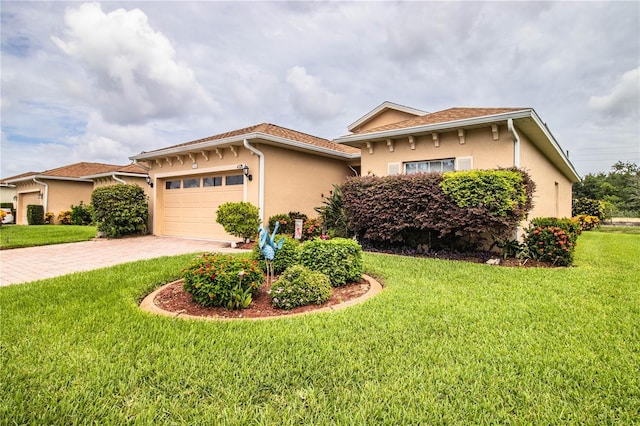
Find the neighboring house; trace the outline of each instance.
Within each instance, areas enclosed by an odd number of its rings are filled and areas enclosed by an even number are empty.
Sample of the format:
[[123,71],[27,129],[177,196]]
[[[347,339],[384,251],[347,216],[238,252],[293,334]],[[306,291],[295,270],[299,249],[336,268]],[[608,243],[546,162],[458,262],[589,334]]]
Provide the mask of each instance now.
[[315,217],[314,208],[322,204],[322,196],[330,193],[334,183],[340,184],[349,176],[358,175],[360,149],[336,144],[328,140],[270,124],[263,123],[249,127],[170,147],[143,153],[130,157],[134,162],[144,161],[149,168],[149,174],[154,186],[151,198],[152,230],[155,235],[178,236],[219,240],[233,240],[216,221],[216,210],[221,203],[246,201],[258,206],[261,219],[265,222],[271,215],[298,211]]
[[[530,213],[529,218],[544,216],[571,217],[572,185],[580,179],[575,169],[545,124],[532,108],[454,108],[432,113],[412,113],[404,107],[386,102],[348,127],[352,134],[335,139],[334,142],[362,149],[361,165],[362,173],[380,176],[424,172],[518,167],[527,171],[536,184],[533,209]],[[398,119],[402,113],[405,118]]]
[[28,172],[22,174],[5,178],[0,181],[0,202],[3,206],[6,205],[11,204],[14,212],[17,206],[17,193],[15,184],[7,183],[11,180],[20,178],[31,175],[36,174],[36,172]]
[[538,187],[534,196],[535,206],[529,217],[546,216],[567,217],[571,215],[571,185],[580,178],[558,144],[532,108],[454,108],[434,113],[385,102],[349,126],[350,134],[331,141],[271,124],[261,124],[132,156],[131,161],[146,163],[153,186],[150,202],[153,234],[220,240],[234,240],[215,221],[215,213],[219,205],[225,202],[247,201],[259,207],[261,220],[265,221],[274,214],[296,211],[315,217],[314,208],[322,205],[323,195],[328,195],[334,184],[342,184],[347,177],[362,174],[384,175],[435,171],[506,168],[515,166],[527,170]]
[[16,224],[27,224],[27,205],[42,205],[45,212],[52,212],[57,216],[60,212],[70,210],[72,205],[79,205],[81,201],[88,205],[91,200],[91,194],[96,187],[108,184],[127,183],[135,183],[146,189],[146,171],[141,166],[135,165],[124,166],[96,163],[81,162],[38,173],[30,173],[11,178],[5,179],[6,184],[15,185],[16,195]]

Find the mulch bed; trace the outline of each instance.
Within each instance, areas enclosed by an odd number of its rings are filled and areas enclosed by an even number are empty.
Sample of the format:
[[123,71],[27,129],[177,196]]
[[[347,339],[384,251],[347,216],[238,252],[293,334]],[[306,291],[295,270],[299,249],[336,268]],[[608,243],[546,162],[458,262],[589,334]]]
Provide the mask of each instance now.
[[219,307],[203,307],[192,300],[191,295],[183,289],[182,280],[172,283],[157,294],[154,300],[155,305],[166,311],[196,316],[226,318],[255,318],[283,316],[317,310],[321,308],[333,306],[358,297],[366,293],[371,285],[364,279],[358,282],[350,283],[340,287],[333,288],[333,294],[329,300],[321,305],[309,305],[287,310],[274,308],[271,304],[269,293],[270,286],[266,281],[259,289],[258,295],[254,296],[251,304],[248,308],[240,310],[229,310]]

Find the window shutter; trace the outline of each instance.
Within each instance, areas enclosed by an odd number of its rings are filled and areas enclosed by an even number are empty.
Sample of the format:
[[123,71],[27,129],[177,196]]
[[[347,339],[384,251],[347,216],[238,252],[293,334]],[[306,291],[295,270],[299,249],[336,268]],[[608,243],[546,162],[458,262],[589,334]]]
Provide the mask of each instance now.
[[388,175],[397,175],[401,173],[401,163],[388,163],[387,172]]
[[473,168],[473,166],[472,157],[457,157],[455,161],[455,170],[469,170]]

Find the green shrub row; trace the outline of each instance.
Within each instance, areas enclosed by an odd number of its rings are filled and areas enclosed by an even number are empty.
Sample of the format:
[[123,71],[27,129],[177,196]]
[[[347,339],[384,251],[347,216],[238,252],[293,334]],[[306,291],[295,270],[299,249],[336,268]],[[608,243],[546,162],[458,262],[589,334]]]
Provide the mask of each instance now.
[[247,259],[243,259],[230,255],[206,253],[194,259],[183,271],[184,282],[183,286],[186,291],[191,294],[194,301],[205,307],[218,306],[230,309],[241,309],[247,307],[263,282],[264,275],[256,262]]
[[594,216],[601,220],[605,219],[606,213],[605,206],[605,202],[600,200],[585,198],[574,198],[572,202],[572,216],[584,215],[589,216]]
[[519,169],[503,169],[499,170],[477,170],[468,172],[432,173],[378,177],[370,176],[349,179],[342,187],[342,197],[349,228],[365,244],[377,247],[396,245],[415,247],[425,244],[432,248],[446,248],[464,250],[473,250],[484,244],[507,238],[514,234],[519,222],[525,218],[532,207],[532,197],[535,185],[526,172]]

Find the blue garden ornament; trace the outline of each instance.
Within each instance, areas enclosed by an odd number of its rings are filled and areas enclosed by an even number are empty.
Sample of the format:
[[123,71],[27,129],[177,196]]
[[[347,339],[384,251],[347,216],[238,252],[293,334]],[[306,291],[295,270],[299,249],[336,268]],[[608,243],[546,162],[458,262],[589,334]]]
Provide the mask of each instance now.
[[278,250],[282,248],[284,242],[284,238],[281,238],[276,244],[275,240],[279,226],[279,222],[275,223],[273,234],[269,235],[269,231],[268,224],[265,230],[260,226],[258,230],[259,232],[259,248],[266,261],[267,269],[267,276],[270,284],[273,277],[273,269],[271,264]]

